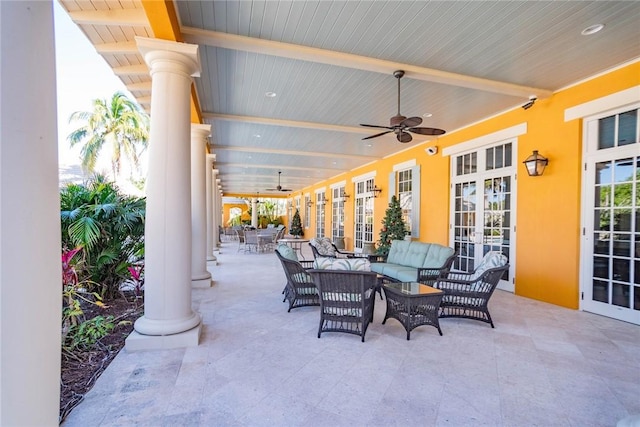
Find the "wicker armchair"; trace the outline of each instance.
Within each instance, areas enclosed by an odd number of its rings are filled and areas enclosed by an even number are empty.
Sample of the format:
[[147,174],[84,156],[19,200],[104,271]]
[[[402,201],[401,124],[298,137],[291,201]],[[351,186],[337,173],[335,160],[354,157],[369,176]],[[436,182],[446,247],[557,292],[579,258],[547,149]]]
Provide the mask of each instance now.
[[318,332],[319,339],[322,332],[343,332],[361,336],[361,341],[364,342],[368,325],[372,322],[375,302],[376,274],[368,271],[328,270],[307,270],[313,277],[320,296],[321,317]]
[[333,242],[332,242],[327,238],[315,238],[308,241],[312,251],[314,259],[320,257],[343,258],[352,258],[356,256],[350,252],[345,252],[338,249]]
[[449,273],[446,278],[440,278],[430,286],[443,290],[445,293],[440,306],[439,318],[454,317],[471,319],[489,323],[493,329],[494,325],[488,309],[488,302],[496,288],[499,281],[503,275],[509,268],[506,257],[499,252],[489,252],[473,273],[453,272]]
[[[320,305],[318,291],[312,277],[301,263],[283,256],[278,248],[274,252],[282,264],[287,280],[284,291],[283,292],[285,296],[283,301],[289,300],[289,311],[293,308],[308,306],[315,306]],[[309,261],[309,267],[312,261]]]

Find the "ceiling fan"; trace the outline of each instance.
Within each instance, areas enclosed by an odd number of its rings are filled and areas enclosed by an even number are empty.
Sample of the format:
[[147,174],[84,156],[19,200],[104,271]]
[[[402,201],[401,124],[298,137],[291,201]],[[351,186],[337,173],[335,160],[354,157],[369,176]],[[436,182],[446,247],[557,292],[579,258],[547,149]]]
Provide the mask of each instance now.
[[269,191],[275,191],[290,192],[294,190],[290,189],[284,188],[280,185],[280,177],[282,172],[280,171],[278,171],[278,184],[276,188],[271,188],[266,190]]
[[402,143],[407,143],[412,141],[412,137],[408,132],[424,135],[441,135],[445,133],[445,131],[441,129],[425,127],[418,127],[422,122],[422,118],[418,117],[410,117],[408,118],[400,114],[400,80],[405,74],[403,70],[397,70],[392,74],[398,79],[398,111],[397,115],[390,118],[390,126],[382,126],[363,124],[361,126],[376,128],[389,129],[389,130],[370,136],[363,138],[365,140],[374,138],[393,132],[395,133],[398,141]]

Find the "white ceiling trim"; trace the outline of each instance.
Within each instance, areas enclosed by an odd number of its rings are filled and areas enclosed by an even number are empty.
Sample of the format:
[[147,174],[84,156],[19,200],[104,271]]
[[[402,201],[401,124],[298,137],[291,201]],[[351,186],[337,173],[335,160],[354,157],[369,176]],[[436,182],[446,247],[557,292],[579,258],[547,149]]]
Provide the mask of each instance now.
[[247,152],[254,153],[261,153],[278,154],[296,156],[322,157],[329,158],[339,158],[363,160],[374,160],[378,157],[370,156],[322,152],[314,152],[295,150],[287,150],[263,148],[252,147],[228,146],[222,146],[214,145],[214,149],[216,152],[224,150],[229,151]]
[[227,115],[208,112],[202,112],[202,117],[205,119],[232,121],[250,123],[256,123],[276,126],[302,128],[352,133],[367,134],[372,132],[366,128],[334,125],[321,123],[297,121],[277,119],[261,117],[249,116]]
[[137,8],[135,9],[92,10],[78,11],[73,11],[67,12],[74,22],[79,25],[94,25],[117,26],[150,26],[144,8]]
[[535,95],[539,98],[545,98],[552,95],[552,91],[544,89],[525,86],[421,67],[357,55],[268,40],[204,30],[190,27],[182,27],[181,32],[186,42],[281,57],[363,70],[386,74],[391,74],[396,70],[405,70],[405,77],[413,79],[480,90],[514,96],[527,98],[531,95]]

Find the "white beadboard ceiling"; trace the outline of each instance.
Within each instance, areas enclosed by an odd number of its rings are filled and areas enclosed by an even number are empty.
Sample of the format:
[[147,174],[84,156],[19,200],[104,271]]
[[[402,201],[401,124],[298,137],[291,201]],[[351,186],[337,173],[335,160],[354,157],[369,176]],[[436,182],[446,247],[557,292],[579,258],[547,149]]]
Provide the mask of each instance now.
[[[556,90],[640,57],[640,2],[630,1],[291,1],[174,1],[184,42],[199,44],[203,71],[195,84],[204,122],[212,125],[211,144],[224,193],[276,194],[265,189],[277,186],[278,171],[282,171],[281,186],[297,190],[433,138],[414,134],[412,143],[400,144],[392,134],[365,141],[361,138],[383,131],[358,126],[362,123],[388,126],[389,118],[397,113],[397,83],[391,72],[397,68],[407,71],[402,81],[401,113],[408,117],[432,113],[421,125],[451,131],[527,102],[530,94],[543,99]],[[150,105],[150,77],[133,41],[135,36],[154,37],[141,5],[138,0],[59,1],[144,108]],[[605,29],[591,36],[580,35],[583,28],[602,23]],[[276,92],[273,98],[266,97],[265,92]]]

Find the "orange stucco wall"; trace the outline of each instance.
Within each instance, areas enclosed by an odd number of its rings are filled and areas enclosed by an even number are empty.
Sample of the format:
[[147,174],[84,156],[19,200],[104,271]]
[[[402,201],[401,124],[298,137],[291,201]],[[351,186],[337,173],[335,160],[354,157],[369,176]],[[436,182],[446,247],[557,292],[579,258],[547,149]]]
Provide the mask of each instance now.
[[[375,200],[374,235],[377,239],[388,201],[387,177],[395,165],[414,158],[421,167],[421,204],[420,241],[449,244],[449,226],[450,158],[442,155],[442,149],[452,146],[523,123],[527,124],[527,133],[518,137],[516,160],[518,167],[516,186],[517,190],[515,284],[516,294],[577,310],[579,303],[581,192],[582,168],[582,119],[565,122],[564,115],[566,109],[640,84],[640,61],[558,92],[549,98],[538,100],[532,109],[525,110],[519,107],[498,116],[421,144],[367,166],[303,189],[295,195],[314,194],[315,190],[346,179],[346,192],[353,195],[355,191],[351,179],[355,176],[376,171],[375,183],[384,189],[382,195]],[[529,178],[522,162],[535,149],[550,160],[543,176]],[[347,247],[352,248],[354,202],[352,197],[345,202],[346,219],[345,228]],[[438,145],[440,153],[428,157],[423,149],[432,145]],[[326,236],[331,234],[330,209],[327,209]],[[305,236],[313,237],[315,225],[312,213],[310,230],[305,230]]]

